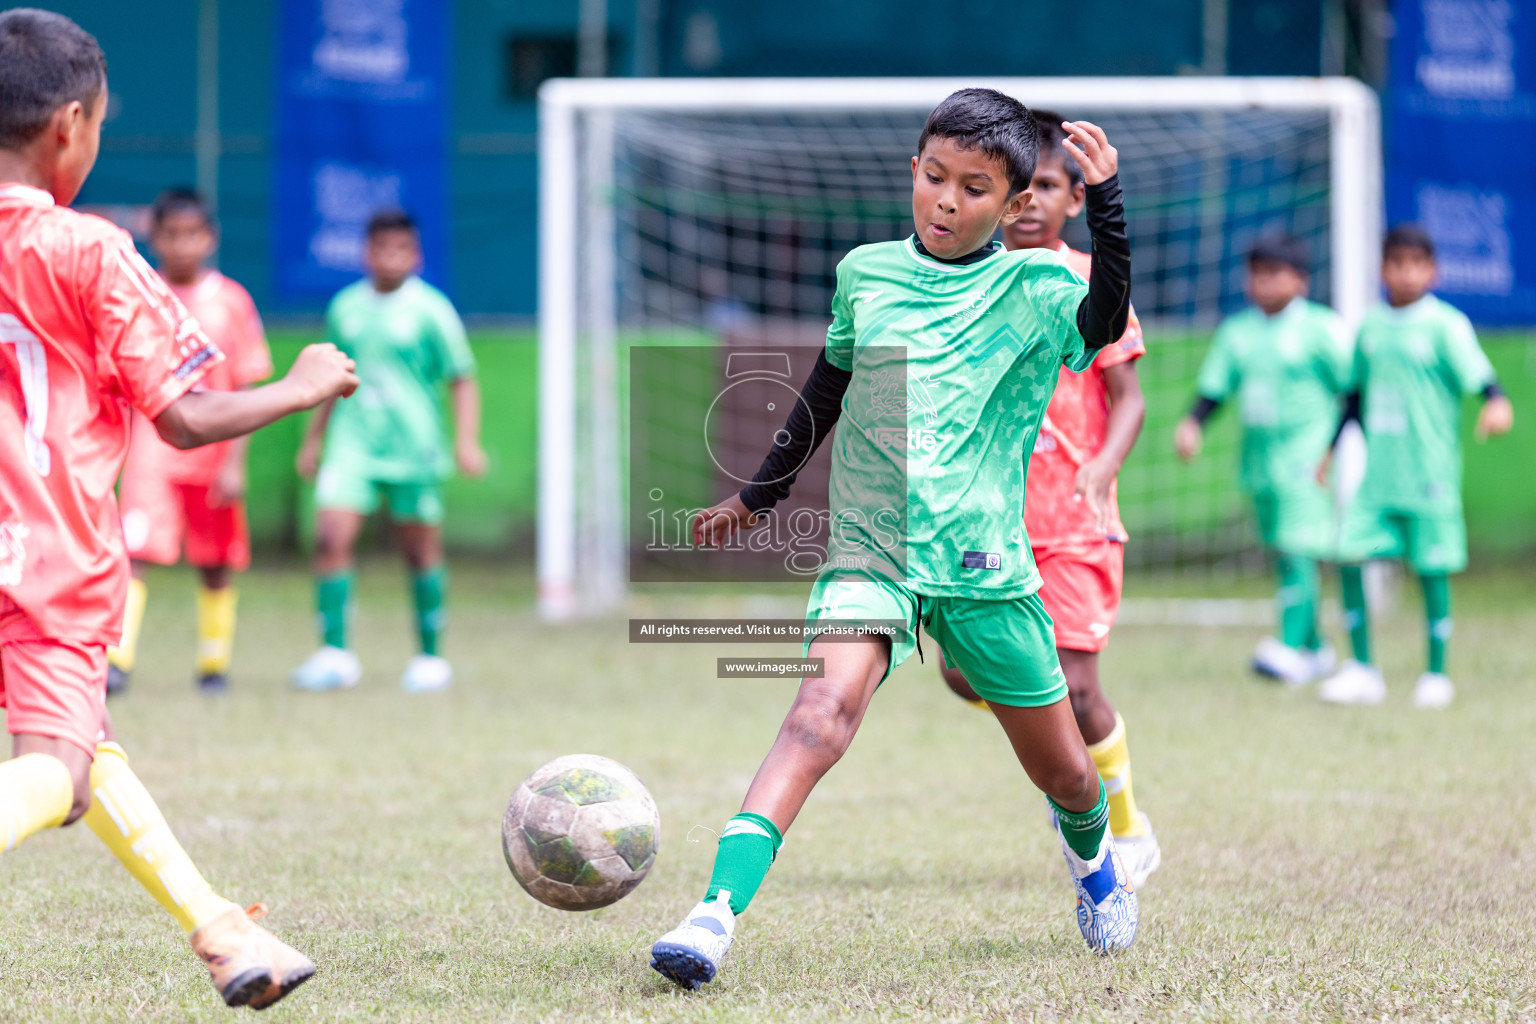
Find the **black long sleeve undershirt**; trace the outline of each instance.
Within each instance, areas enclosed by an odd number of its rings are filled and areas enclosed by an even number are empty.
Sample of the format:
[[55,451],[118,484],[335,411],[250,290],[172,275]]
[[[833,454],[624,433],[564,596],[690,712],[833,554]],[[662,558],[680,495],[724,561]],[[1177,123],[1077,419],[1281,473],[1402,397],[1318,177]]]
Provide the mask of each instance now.
[[[1123,195],[1117,175],[1101,183],[1087,186],[1087,218],[1094,261],[1087,294],[1079,305],[1076,316],[1077,327],[1089,351],[1096,351],[1119,339],[1125,332],[1130,310],[1130,249],[1124,216]],[[833,366],[822,351],[785,423],[783,444],[776,441],[751,481],[739,494],[743,504],[754,514],[764,513],[789,496],[797,474],[833,428],[841,412],[841,403],[853,374]],[[973,252],[945,262],[967,264],[991,257],[997,250],[995,242]],[[923,255],[933,258],[917,239],[916,246]]]
[[781,432],[782,444],[777,439],[753,479],[740,493],[741,500],[753,514],[765,512],[787,497],[799,471],[833,428],[840,414],[842,400],[853,374],[833,366],[822,350]]

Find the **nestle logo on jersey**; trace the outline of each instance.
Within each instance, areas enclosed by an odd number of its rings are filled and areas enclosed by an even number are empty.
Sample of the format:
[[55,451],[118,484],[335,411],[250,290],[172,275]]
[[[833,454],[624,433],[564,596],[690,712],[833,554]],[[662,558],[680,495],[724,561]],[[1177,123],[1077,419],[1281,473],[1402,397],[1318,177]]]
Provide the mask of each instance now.
[[918,428],[904,430],[897,428],[865,428],[864,433],[866,438],[883,448],[895,450],[924,451],[931,451],[937,446],[938,438],[934,431]]
[[215,357],[219,354],[219,350],[211,344],[206,344],[200,349],[194,353],[175,369],[173,374],[176,379],[180,380],[185,378],[210,359]]
[[997,553],[974,551],[965,551],[962,558],[962,568],[971,569],[1000,570],[1002,565],[1001,555]]

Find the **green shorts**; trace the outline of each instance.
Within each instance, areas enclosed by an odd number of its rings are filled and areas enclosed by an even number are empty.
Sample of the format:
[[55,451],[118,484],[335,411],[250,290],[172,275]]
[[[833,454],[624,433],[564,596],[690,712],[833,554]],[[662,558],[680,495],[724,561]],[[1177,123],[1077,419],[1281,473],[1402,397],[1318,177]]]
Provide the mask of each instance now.
[[1465,569],[1468,559],[1464,517],[1457,513],[1422,514],[1391,509],[1355,500],[1346,510],[1340,541],[1340,562],[1357,563],[1375,559],[1405,559],[1416,572],[1423,574],[1457,573]]
[[315,500],[317,508],[345,510],[368,516],[377,510],[382,502],[387,505],[391,517],[394,521],[439,525],[444,515],[443,486],[437,480],[402,482],[381,480],[353,471],[337,462],[322,462],[317,478]]
[[1283,553],[1331,561],[1335,554],[1335,514],[1332,499],[1322,486],[1296,486],[1280,490],[1257,492],[1252,495],[1257,527],[1261,542],[1265,547]]
[[806,617],[808,631],[834,620],[840,624],[889,623],[893,631],[887,675],[911,656],[918,643],[918,630],[925,627],[951,664],[961,670],[977,694],[990,701],[1011,706],[1032,707],[1052,704],[1067,697],[1067,688],[1056,650],[1053,623],[1037,594],[1005,601],[919,595],[904,585],[827,573],[816,581],[808,602]]

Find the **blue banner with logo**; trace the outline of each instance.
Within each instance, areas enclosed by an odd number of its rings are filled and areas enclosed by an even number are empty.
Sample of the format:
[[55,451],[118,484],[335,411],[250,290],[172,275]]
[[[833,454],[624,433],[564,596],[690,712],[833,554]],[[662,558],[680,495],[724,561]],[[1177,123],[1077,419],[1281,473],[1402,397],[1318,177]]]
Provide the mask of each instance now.
[[276,180],[273,199],[275,291],[286,303],[311,305],[362,275],[363,231],[369,216],[382,207],[403,206],[420,223],[426,278],[442,284],[447,241],[445,182],[448,0],[284,0],[280,21]]
[[1441,280],[1435,291],[1482,324],[1536,324],[1536,5],[1516,0],[1401,0],[1392,6],[1395,20],[1387,147],[1387,210],[1389,222],[1418,220],[1437,242]]

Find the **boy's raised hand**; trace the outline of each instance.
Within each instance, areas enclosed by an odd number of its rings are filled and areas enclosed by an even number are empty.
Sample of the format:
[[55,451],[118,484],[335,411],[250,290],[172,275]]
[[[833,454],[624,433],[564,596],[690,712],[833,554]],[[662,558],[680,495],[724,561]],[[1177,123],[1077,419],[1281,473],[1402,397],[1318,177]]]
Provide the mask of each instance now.
[[695,547],[709,546],[719,548],[740,529],[755,526],[760,519],[748,510],[738,494],[696,514],[692,523],[692,539]]
[[1116,174],[1118,169],[1118,154],[1116,149],[1110,145],[1103,129],[1087,121],[1063,121],[1062,126],[1069,136],[1062,141],[1062,145],[1078,164],[1083,173],[1085,184],[1095,185],[1107,180]]
[[298,409],[309,409],[331,398],[350,396],[361,383],[355,373],[355,362],[331,343],[324,342],[306,345],[282,380],[295,390]]

